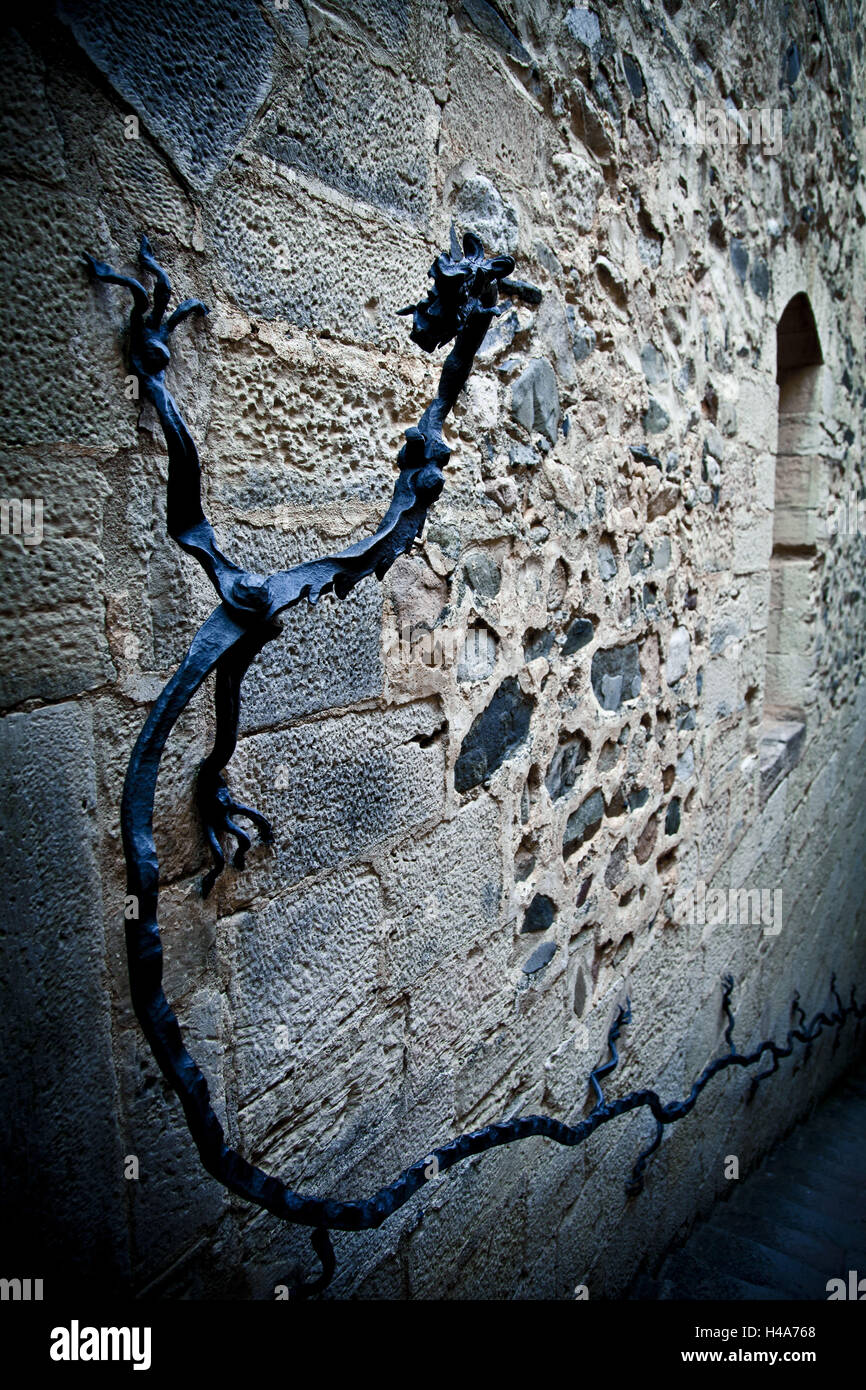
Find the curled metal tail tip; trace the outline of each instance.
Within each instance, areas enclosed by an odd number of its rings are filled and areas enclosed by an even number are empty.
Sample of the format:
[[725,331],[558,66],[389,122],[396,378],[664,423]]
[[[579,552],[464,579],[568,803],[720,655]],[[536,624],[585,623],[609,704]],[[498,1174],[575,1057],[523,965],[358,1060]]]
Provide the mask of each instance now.
[[299,1281],[293,1288],[290,1296],[293,1301],[301,1301],[323,1291],[330,1283],[336,1270],[336,1258],[328,1231],[324,1228],[316,1228],[311,1235],[311,1243],[322,1265],[322,1273],[311,1281]]

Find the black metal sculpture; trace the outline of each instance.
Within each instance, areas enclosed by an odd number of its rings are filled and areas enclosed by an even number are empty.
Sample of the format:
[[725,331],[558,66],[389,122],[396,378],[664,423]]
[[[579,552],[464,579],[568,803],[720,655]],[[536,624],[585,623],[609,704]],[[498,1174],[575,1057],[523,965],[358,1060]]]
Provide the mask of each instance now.
[[176,675],[163,692],[137,744],[126,780],[122,818],[125,850],[145,920],[156,920],[156,861],[151,828],[152,796],[159,756],[174,722],[206,676],[215,668],[217,732],[213,750],[201,766],[196,795],[215,864],[202,885],[206,895],[225,863],[218,836],[229,833],[237,842],[234,865],[241,869],[251,840],[237,824],[238,816],[251,821],[267,841],[272,832],[264,816],[232,799],[221,773],[235,749],[241,681],[261,647],[279,634],[278,613],[306,598],[313,604],[330,589],[341,599],[365,576],[374,573],[380,580],[399,555],[408,551],[423,529],[428,510],[441,491],[450,454],[441,429],[470,373],[474,357],[495,314],[498,282],[514,268],[512,257],[485,258],[482,244],[471,234],[465,237],[462,253],[452,231],[451,254],[440,254],[430,271],[435,287],[417,304],[399,312],[415,314],[411,338],[428,351],[457,337],[443,367],[437,395],[416,426],[407,430],[391,504],[377,532],[340,553],[304,563],[268,577],[244,570],[223,555],[201,504],[201,473],[196,446],[163,379],[170,359],[169,340],[177,326],[191,315],[208,313],[201,301],[187,299],[163,322],[171,293],[169,278],[153,256],[146,237],[141,239],[140,260],[156,279],[152,305],[142,284],[87,256],[86,261],[96,278],[128,288],[134,297],[129,327],[128,359],[142,396],[157,410],[168,447],[167,525],[170,535],[202,564],[222,603],[201,628]]
[[249,820],[267,841],[272,831],[262,815],[232,798],[222,774],[236,747],[241,683],[252,660],[279,633],[278,614],[305,599],[314,604],[328,590],[343,598],[366,575],[381,577],[421,534],[429,508],[441,493],[450,452],[441,432],[495,314],[500,285],[533,303],[540,297],[535,287],[506,279],[515,266],[511,256],[486,257],[479,239],[468,233],[460,248],[452,231],[451,251],[438,257],[430,271],[434,286],[420,302],[399,312],[413,314],[412,339],[427,351],[455,340],[443,366],[436,398],[405,437],[391,503],[376,533],[346,549],[265,577],[242,569],[222,553],[201,504],[200,467],[196,447],[164,382],[172,332],[189,316],[208,312],[200,300],[186,300],[164,321],[172,288],[143,237],[140,260],[155,279],[151,300],[140,282],[86,256],[94,277],[129,289],[133,297],[127,356],[142,395],[159,414],[169,453],[167,520],[170,535],[202,565],[221,603],[200,627],[184,659],[156,701],[131,755],[123,792],[121,821],[129,893],[138,903],[138,915],[125,921],[131,996],[135,1012],[162,1073],[181,1100],[189,1128],[205,1168],[227,1188],[284,1220],[313,1227],[312,1243],[322,1263],[322,1276],[297,1289],[302,1297],[326,1287],[336,1266],[328,1231],[376,1229],[429,1180],[431,1169],[441,1173],[469,1156],[537,1134],[573,1147],[620,1114],[646,1106],[656,1119],[656,1138],[637,1160],[628,1191],[640,1191],[648,1158],[660,1141],[663,1127],[688,1115],[708,1081],[727,1066],[750,1067],[769,1051],[775,1070],[797,1041],[809,1045],[826,1026],[841,1026],[849,1015],[866,1016],[853,997],[846,1007],[834,990],[838,1010],[789,1030],[785,1045],[766,1041],[748,1055],[737,1054],[732,1042],[731,980],[726,978],[723,997],[729,1052],[707,1066],[684,1100],[665,1105],[654,1090],[640,1090],[606,1103],[599,1081],[618,1065],[616,1041],[631,1012],[621,1008],[608,1033],[611,1059],[590,1074],[598,1104],[574,1127],[540,1115],[513,1118],[458,1137],[427,1154],[368,1200],[344,1201],[301,1194],[254,1166],[228,1144],[212,1105],[206,1079],[184,1046],[180,1027],[162,988],[163,955],[157,918],[159,874],[153,831],[154,795],[161,756],[173,726],[207,676],[216,672],[216,732],[214,745],[198,771],[196,797],[214,861],[201,886],[206,895],[226,864],[220,836],[235,839],[234,865],[241,869],[251,841],[237,819]]

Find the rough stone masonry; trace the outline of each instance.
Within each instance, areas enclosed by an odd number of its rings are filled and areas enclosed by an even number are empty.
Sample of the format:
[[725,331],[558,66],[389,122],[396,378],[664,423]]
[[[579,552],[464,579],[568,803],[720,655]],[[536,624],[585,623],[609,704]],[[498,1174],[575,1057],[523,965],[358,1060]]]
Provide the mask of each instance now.
[[[205,299],[211,315],[176,341],[169,382],[202,452],[208,508],[224,551],[267,573],[372,531],[389,494],[401,435],[430,398],[439,366],[412,345],[397,310],[418,296],[453,219],[543,291],[539,304],[516,301],[491,329],[452,424],[449,480],[420,547],[341,603],[294,611],[248,678],[231,788],[273,820],[277,837],[200,898],[207,851],[192,806],[193,777],[213,733],[207,691],[186,713],[165,755],[157,802],[167,989],[234,1145],[301,1191],[364,1196],[451,1135],[520,1112],[580,1118],[615,1010],[630,996],[633,1016],[608,1093],[646,1085],[677,1099],[724,1044],[719,978],[733,973],[740,1048],[786,1033],[795,989],[808,1013],[830,1003],[830,976],[864,991],[864,534],[850,519],[864,487],[864,5],[692,3],[391,0],[60,2],[5,31],[0,141],[5,382],[2,416],[3,1059],[5,1259],[26,1274],[158,1296],[271,1299],[296,1266],[311,1269],[307,1237],[231,1198],[205,1173],[131,1014],[123,950],[124,880],[117,811],[126,761],[149,707],[213,602],[202,577],[165,534],[165,452],[156,419],[133,400],[122,353],[123,297],[88,283],[80,250],[130,270],[144,230],[181,295]],[[851,1060],[854,1028],[771,1077],[751,1107],[743,1074],[717,1077],[691,1116],[667,1132],[639,1199],[626,1198],[624,1180],[653,1131],[646,1112],[620,1118],[573,1151],[534,1138],[442,1173],[376,1234],[339,1236],[334,1298],[405,1299],[612,1296],[725,1188],[725,1156],[751,1163]],[[781,930],[745,908],[781,891]],[[690,912],[713,895],[738,911]]]

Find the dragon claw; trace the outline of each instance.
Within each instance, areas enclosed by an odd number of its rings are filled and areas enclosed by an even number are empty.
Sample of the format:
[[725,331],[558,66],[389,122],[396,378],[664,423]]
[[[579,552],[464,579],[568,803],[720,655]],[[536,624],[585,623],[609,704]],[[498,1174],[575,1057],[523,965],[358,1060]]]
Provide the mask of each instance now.
[[134,278],[120,273],[105,263],[98,261],[87,253],[83,253],[83,261],[94,278],[126,287],[132,293],[137,316],[135,354],[143,365],[155,372],[164,368],[168,360],[166,340],[178,325],[194,314],[206,315],[209,309],[198,299],[188,299],[181,302],[163,325],[163,320],[172,292],[171,282],[165,270],[157,260],[147,237],[143,235],[140,242],[139,258],[143,266],[155,279],[152,295]]
[[273,840],[273,830],[266,818],[254,809],[233,799],[221,774],[202,778],[201,773],[197,790],[197,801],[204,825],[213,860],[212,866],[202,879],[202,896],[207,897],[225,866],[226,858],[219,836],[230,835],[235,839],[237,846],[232,859],[234,867],[242,871],[245,867],[246,854],[253,844],[250,837],[237,821],[238,816],[248,820],[258,829],[260,841],[267,843]]

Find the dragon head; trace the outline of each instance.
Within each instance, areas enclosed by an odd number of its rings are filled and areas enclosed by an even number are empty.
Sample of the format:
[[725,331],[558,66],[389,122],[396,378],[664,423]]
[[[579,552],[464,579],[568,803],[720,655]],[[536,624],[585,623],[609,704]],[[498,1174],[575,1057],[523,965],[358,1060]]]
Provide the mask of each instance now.
[[426,351],[432,351],[454,338],[467,324],[475,314],[495,312],[499,282],[513,271],[516,262],[508,255],[486,257],[481,241],[473,233],[465,233],[462,252],[452,226],[450,252],[442,253],[432,265],[429,274],[434,283],[422,300],[399,311],[402,315],[413,314],[412,340]]

